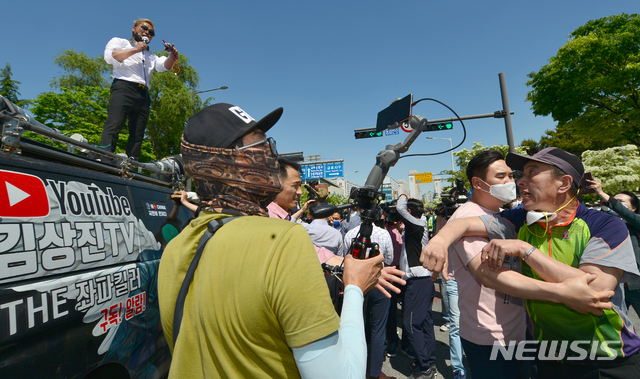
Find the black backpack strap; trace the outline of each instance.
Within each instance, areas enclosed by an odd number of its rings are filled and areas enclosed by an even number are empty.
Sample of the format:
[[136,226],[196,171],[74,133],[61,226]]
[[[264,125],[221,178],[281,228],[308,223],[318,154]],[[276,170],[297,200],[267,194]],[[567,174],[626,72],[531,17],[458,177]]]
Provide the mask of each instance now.
[[176,343],[179,333],[184,311],[184,304],[196,269],[205,247],[207,243],[220,227],[241,216],[234,217],[229,217],[221,219],[217,219],[210,221],[205,232],[201,238],[197,249],[193,259],[188,269],[178,295],[174,311],[173,332],[173,345],[175,350]]

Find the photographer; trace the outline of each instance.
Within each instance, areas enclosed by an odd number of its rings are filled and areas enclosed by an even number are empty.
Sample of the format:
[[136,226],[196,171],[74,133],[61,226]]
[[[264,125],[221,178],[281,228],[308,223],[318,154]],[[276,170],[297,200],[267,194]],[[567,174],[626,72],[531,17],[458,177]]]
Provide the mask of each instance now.
[[[417,199],[409,199],[403,193],[398,200],[396,209],[405,226],[405,237],[400,264],[400,269],[406,273],[406,283],[404,297],[403,329],[406,333],[402,340],[404,345],[406,340],[409,346],[400,347],[402,352],[415,360],[415,370],[409,378],[434,378],[437,372],[435,364],[436,356],[436,344],[431,311],[435,290],[430,271],[424,268],[419,260],[422,248],[427,245],[429,239],[426,222],[420,218],[424,212],[423,203]],[[413,351],[408,351],[410,346]]]
[[141,19],[134,22],[131,39],[113,38],[107,44],[104,53],[104,58],[107,63],[113,65],[113,81],[108,112],[108,116],[103,129],[100,145],[111,152],[115,152],[119,134],[128,118],[129,136],[126,151],[128,157],[135,160],[139,160],[141,153],[141,148],[149,115],[150,96],[148,92],[153,71],[163,72],[171,69],[178,54],[177,49],[171,44],[169,57],[159,57],[149,51],[148,45],[155,35],[155,27],[152,21],[145,19]]
[[[374,378],[385,379],[389,377],[381,371],[384,360],[386,335],[386,328],[389,312],[389,298],[386,293],[382,292],[376,288],[369,292],[365,305],[365,318],[369,326],[370,334],[369,354],[368,355],[369,378]],[[388,232],[384,229],[374,224],[370,237],[372,242],[379,245],[380,255],[384,256],[384,261],[385,267],[391,266],[394,256],[392,241]],[[344,251],[350,251],[352,240],[360,233],[361,225],[352,229],[345,235],[344,242]]]
[[309,194],[308,195],[308,199],[312,200],[316,200],[319,197],[318,192],[320,188],[319,183],[316,179],[312,181],[308,183],[310,184],[304,186],[307,188]]
[[[361,260],[348,256],[344,259],[344,302],[341,320],[335,312],[310,239],[304,228],[296,223],[269,218],[266,207],[281,191],[275,142],[264,134],[281,118],[282,107],[257,122],[242,109],[230,104],[216,104],[202,110],[191,117],[184,131],[181,146],[185,170],[194,180],[202,209],[200,215],[169,243],[162,256],[158,276],[158,292],[163,331],[173,354],[169,378],[239,377],[248,378],[363,378],[366,370],[366,347],[362,311],[364,294],[376,285],[384,257]],[[184,303],[182,323],[174,326],[174,313],[182,284],[201,240],[211,221],[225,222],[205,245]],[[180,331],[174,344],[174,329]]]
[[[400,258],[402,253],[403,237],[402,233],[404,228],[396,209],[396,202],[394,201],[391,205],[384,208],[385,212],[385,224],[384,228],[388,231],[391,237],[393,249],[393,260],[389,266],[399,267]],[[397,333],[397,320],[396,316],[398,299],[398,294],[395,292],[391,292],[391,297],[389,301],[389,316],[387,322],[386,330],[388,346],[387,347],[387,357],[396,357],[400,340]]]

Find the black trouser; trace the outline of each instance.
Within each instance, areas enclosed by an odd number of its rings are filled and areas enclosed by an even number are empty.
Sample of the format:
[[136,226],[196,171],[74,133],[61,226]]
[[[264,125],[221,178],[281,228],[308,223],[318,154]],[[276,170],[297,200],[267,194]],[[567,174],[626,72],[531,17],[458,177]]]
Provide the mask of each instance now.
[[119,134],[128,118],[129,137],[126,149],[126,153],[131,159],[139,160],[141,152],[141,147],[149,115],[150,98],[146,86],[123,80],[115,79],[111,87],[110,101],[107,119],[104,126],[100,144],[110,151],[115,152]]
[[[399,338],[397,332],[397,310],[398,297],[399,295],[389,289],[388,291],[391,296],[389,303],[389,313],[386,328],[387,341],[391,344],[399,345]],[[398,284],[391,283],[396,287],[403,287]]]
[[403,306],[403,344],[406,339],[413,348],[416,355],[415,363],[416,367],[416,371],[425,371],[429,369],[431,365],[435,363],[436,357],[436,342],[432,316],[432,304],[435,291],[434,284],[430,277],[415,277],[407,280],[405,290]]
[[[495,348],[494,345],[479,345],[471,342],[461,337],[461,342],[468,361],[470,374],[475,379],[524,379],[530,377],[530,372],[531,362],[534,362],[533,358],[526,360],[519,361],[515,359],[506,359],[502,354],[498,354],[492,359],[492,353]],[[563,378],[559,377],[558,379],[570,379],[571,376]]]
[[367,293],[368,299],[365,308],[365,319],[369,327],[368,330],[370,337],[368,347],[368,376],[380,377],[382,368],[384,361],[384,354],[386,347],[386,326],[389,313],[389,299],[383,294],[378,289],[374,288]]

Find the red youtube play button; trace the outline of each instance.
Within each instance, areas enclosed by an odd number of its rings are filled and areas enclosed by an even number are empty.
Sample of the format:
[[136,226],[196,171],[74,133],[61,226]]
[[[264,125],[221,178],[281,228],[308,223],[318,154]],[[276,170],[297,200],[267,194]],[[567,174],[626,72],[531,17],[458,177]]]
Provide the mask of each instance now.
[[43,217],[49,215],[49,202],[44,182],[39,177],[31,175],[8,171],[0,170],[0,217]]

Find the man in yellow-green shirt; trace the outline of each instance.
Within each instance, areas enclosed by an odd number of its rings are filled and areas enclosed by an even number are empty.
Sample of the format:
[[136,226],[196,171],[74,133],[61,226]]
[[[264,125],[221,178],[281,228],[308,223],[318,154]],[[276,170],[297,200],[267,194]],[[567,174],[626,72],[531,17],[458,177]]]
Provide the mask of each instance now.
[[[164,332],[173,353],[170,378],[228,377],[232,378],[365,377],[366,347],[362,314],[363,294],[376,285],[383,256],[361,261],[348,257],[344,263],[345,301],[341,320],[334,311],[325,281],[309,236],[301,225],[267,217],[267,206],[280,191],[275,141],[264,135],[281,117],[282,107],[257,122],[239,107],[228,104],[215,104],[195,114],[185,128],[181,145],[185,169],[193,179],[203,206],[200,216],[192,222],[166,247],[161,261],[158,282],[160,308]],[[179,334],[173,347],[174,313],[178,293],[201,238],[211,220],[231,217],[242,216],[225,224],[211,238],[204,249],[185,299]]]

